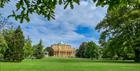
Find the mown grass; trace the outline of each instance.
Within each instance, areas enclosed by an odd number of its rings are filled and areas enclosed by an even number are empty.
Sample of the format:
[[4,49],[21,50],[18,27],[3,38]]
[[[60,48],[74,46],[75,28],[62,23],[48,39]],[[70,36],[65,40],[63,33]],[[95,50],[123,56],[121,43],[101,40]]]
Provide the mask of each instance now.
[[134,63],[131,61],[107,61],[109,60],[105,61],[91,60],[85,59],[69,58],[60,58],[48,57],[50,58],[46,58],[39,60],[24,60],[24,61],[20,63],[6,62],[0,62],[0,71],[140,71],[140,64],[138,63]]

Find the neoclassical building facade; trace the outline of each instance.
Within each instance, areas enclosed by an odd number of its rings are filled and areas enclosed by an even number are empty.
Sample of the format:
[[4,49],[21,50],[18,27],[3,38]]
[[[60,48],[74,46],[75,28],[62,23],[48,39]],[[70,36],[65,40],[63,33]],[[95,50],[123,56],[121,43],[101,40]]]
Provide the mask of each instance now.
[[57,43],[59,44],[55,44],[51,45],[52,51],[53,49],[53,56],[60,57],[75,57],[75,55],[76,49],[71,47],[70,45],[62,43]]

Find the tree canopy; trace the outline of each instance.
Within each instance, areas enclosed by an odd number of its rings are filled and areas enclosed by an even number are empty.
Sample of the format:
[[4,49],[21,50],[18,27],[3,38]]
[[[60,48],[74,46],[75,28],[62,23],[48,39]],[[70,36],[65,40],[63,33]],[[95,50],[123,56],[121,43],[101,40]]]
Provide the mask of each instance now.
[[97,58],[98,60],[99,54],[99,46],[98,46],[92,41],[88,41],[90,42],[84,42],[82,43],[77,51],[76,56],[82,58],[92,58],[90,59]]
[[[8,17],[12,17],[11,16],[15,18],[15,20],[20,20],[21,24],[24,20],[29,21],[30,21],[29,15],[33,13],[35,13],[39,15],[41,15],[45,17],[49,20],[51,19],[55,19],[54,15],[56,6],[58,5],[62,5],[62,4],[64,5],[64,9],[66,9],[68,5],[69,6],[73,9],[74,7],[74,3],[79,4],[79,0],[19,0],[16,4],[16,11],[13,10],[13,14]],[[0,7],[4,7],[5,3],[7,3],[11,0],[0,0]],[[20,12],[18,15],[17,12]]]
[[[11,16],[15,18],[15,20],[20,20],[21,24],[24,20],[29,21],[30,21],[29,15],[33,13],[35,13],[39,15],[41,15],[47,18],[48,20],[55,19],[55,9],[57,5],[64,5],[64,9],[66,9],[68,5],[69,6],[73,9],[74,8],[74,4],[80,4],[80,0],[18,0],[18,2],[16,4],[16,11],[13,10],[13,14],[8,17],[12,17]],[[108,10],[115,9],[117,7],[122,7],[126,6],[124,7],[131,6],[140,6],[140,0],[94,0],[92,1],[96,3],[96,6],[108,6]],[[5,3],[7,3],[12,0],[0,0],[0,6],[1,8],[4,7]],[[19,12],[21,13],[16,13]]]
[[119,7],[119,6],[111,10],[108,10],[108,12],[106,16],[96,27],[97,30],[101,32],[100,38],[100,42],[103,46],[107,46],[105,45],[108,44],[110,45],[108,46],[113,48],[113,50],[118,50],[118,51],[122,49],[123,48],[127,47],[128,48],[133,48],[133,50],[138,54],[135,54],[135,57],[139,57],[138,60],[140,60],[139,58],[140,58],[139,56],[140,52],[139,54],[140,49],[139,44],[140,46],[140,28],[139,30],[140,26],[140,5],[139,0],[135,0],[131,1],[128,0],[124,2],[128,3],[123,6],[123,5]]

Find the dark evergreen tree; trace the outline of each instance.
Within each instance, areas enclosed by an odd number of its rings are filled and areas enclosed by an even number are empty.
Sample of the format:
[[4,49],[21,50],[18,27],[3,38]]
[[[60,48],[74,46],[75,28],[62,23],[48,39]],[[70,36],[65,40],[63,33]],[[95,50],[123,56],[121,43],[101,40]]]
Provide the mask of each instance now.
[[20,26],[18,26],[18,27],[15,31],[13,36],[12,37],[13,43],[12,50],[13,48],[12,57],[13,61],[22,61],[24,58],[24,49],[23,51],[24,43],[24,36]]
[[34,54],[33,54],[36,59],[40,59],[44,57],[44,53],[43,48],[42,41],[40,40],[39,44],[38,44],[33,47],[34,49]]
[[8,49],[6,51],[4,55],[5,60],[8,61],[14,61],[19,62],[23,60],[24,58],[23,59],[24,51],[23,53],[24,42],[24,38],[23,33],[19,25],[18,27],[15,31],[11,30],[8,30],[8,31],[4,33],[5,38],[8,45]]
[[85,58],[84,54],[86,46],[86,42],[83,42],[80,46],[78,50],[77,51],[76,56],[81,58]]

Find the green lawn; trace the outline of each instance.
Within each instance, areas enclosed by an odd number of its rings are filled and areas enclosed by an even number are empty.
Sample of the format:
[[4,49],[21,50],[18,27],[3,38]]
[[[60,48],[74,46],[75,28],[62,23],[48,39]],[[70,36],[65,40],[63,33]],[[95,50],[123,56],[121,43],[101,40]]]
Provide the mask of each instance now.
[[120,61],[116,62],[108,61],[93,61],[84,59],[68,58],[43,58],[45,59],[37,60],[24,60],[23,62],[19,63],[14,63],[4,62],[0,62],[0,71],[140,71],[140,64],[138,63],[130,63],[126,62],[126,63]]

